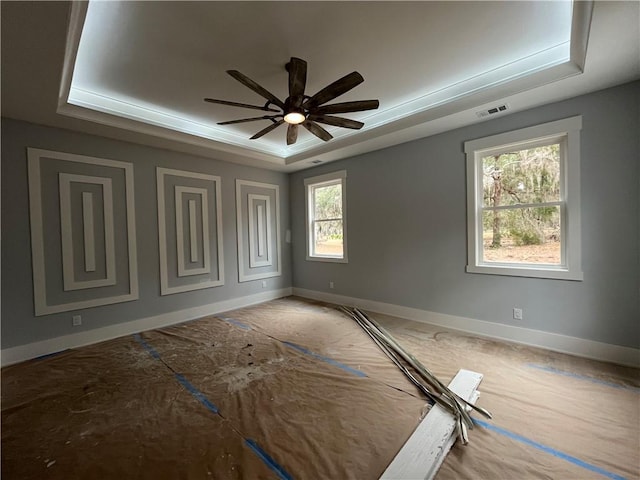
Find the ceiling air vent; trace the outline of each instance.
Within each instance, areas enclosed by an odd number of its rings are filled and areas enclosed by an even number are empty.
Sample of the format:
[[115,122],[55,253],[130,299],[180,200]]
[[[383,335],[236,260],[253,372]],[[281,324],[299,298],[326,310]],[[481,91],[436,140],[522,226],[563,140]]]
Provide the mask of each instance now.
[[317,164],[322,163],[322,160],[316,159],[317,160],[312,160],[311,163],[313,164]]
[[483,118],[492,115],[504,112],[508,110],[510,108],[508,104],[500,104],[502,105],[495,106],[485,110],[479,111],[476,112],[476,114],[479,118]]

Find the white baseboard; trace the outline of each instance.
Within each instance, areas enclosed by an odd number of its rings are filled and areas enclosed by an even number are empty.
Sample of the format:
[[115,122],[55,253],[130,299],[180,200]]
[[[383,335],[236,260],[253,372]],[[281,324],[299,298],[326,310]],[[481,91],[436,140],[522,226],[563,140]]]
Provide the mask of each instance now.
[[430,324],[448,329],[470,333],[481,336],[508,341],[587,358],[605,361],[626,366],[640,367],[640,349],[615,345],[553,333],[469,318],[455,316],[375,301],[298,288],[293,288],[293,294],[301,297],[349,306],[356,306],[365,310]]
[[292,287],[280,289],[227,300],[144,318],[100,328],[54,338],[0,350],[0,365],[5,366],[67,349],[74,348],[144,331],[168,326],[203,317],[292,295]]

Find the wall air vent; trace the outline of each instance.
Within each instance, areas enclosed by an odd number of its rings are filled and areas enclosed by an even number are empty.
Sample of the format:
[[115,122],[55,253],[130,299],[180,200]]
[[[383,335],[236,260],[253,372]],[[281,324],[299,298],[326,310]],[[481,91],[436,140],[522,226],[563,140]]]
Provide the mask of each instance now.
[[478,118],[482,118],[500,113],[502,113],[510,109],[509,105],[505,103],[505,104],[498,105],[481,111],[477,111],[476,114]]

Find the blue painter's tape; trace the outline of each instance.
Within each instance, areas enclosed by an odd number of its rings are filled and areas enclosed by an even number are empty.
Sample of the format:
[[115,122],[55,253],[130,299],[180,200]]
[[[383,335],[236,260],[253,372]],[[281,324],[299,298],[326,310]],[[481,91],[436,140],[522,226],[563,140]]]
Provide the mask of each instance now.
[[[258,446],[256,442],[250,439],[244,439],[246,443],[253,452],[275,473],[283,480],[293,480],[293,477],[260,447]],[[175,379],[195,398],[212,413],[219,415],[219,409],[209,399],[182,375],[174,372]],[[157,360],[161,360],[160,354],[143,339],[139,333],[134,335],[135,340],[143,346],[145,350]],[[241,323],[242,328],[250,329],[251,328]],[[232,319],[222,319],[227,321]]]
[[596,378],[578,374],[562,370],[547,366],[534,364],[527,364],[528,367],[537,369],[552,373],[569,377],[601,385],[607,386],[613,388],[630,390],[640,394],[640,388],[634,386],[630,386],[617,384],[610,382],[604,381]]
[[135,334],[134,337],[135,340],[142,345],[145,350],[149,353],[150,353],[152,357],[158,360],[161,360],[159,353],[152,347],[142,338],[140,334]]
[[34,360],[42,360],[60,355],[61,354],[70,350],[71,349],[67,349],[43,355],[34,358]]
[[219,412],[218,408],[209,400],[208,400],[204,394],[197,389],[181,374],[175,373],[175,376],[179,383],[197,399],[200,403],[204,405],[207,409],[216,414]]
[[245,439],[245,443],[273,472],[277,474],[280,479],[285,480],[292,480],[293,478],[290,474],[271,457],[253,440],[249,439]]
[[234,319],[226,317],[218,317],[220,318],[226,322],[245,330],[251,330],[251,326],[248,325]]
[[551,447],[539,443],[520,435],[496,426],[493,424],[473,418],[473,423],[512,439],[547,453],[590,471],[594,472],[614,480],[626,480],[625,478],[617,474],[608,471],[560,451],[556,450]]
[[320,355],[309,350],[301,346],[286,341],[282,343],[292,348],[305,354],[330,364],[359,377],[368,377],[365,373],[361,371],[339,362],[331,358]]
[[[209,410],[216,414],[218,413],[218,408],[206,398],[204,394],[198,390],[182,375],[174,372],[175,377],[181,385]],[[135,340],[143,346],[152,357],[158,360],[161,360],[160,354],[143,339],[139,333],[134,335]]]

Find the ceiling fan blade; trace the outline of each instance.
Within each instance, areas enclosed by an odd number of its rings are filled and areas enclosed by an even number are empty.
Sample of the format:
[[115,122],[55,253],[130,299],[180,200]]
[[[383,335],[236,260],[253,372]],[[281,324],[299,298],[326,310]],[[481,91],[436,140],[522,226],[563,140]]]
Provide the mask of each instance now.
[[228,70],[227,73],[235,79],[241,83],[279,107],[284,109],[284,103],[280,100],[274,95],[242,73],[236,70]]
[[314,122],[309,120],[305,120],[302,124],[307,130],[316,136],[324,141],[328,141],[332,139],[332,135],[323,128]]
[[296,143],[298,134],[298,125],[296,124],[289,124],[287,132],[287,145],[291,145]]
[[322,89],[306,101],[303,105],[305,109],[311,109],[317,106],[325,103],[347,92],[364,81],[363,77],[357,72],[352,72]]
[[307,62],[301,59],[295,57],[291,57],[290,61],[287,65],[287,69],[289,73],[289,96],[298,100],[298,106],[301,104],[306,84],[307,70]]
[[379,100],[363,100],[361,101],[356,101],[339,103],[328,105],[320,106],[314,109],[312,113],[318,115],[338,113],[345,113],[377,109],[379,106]]
[[205,98],[204,101],[211,103],[232,106],[260,110],[264,111],[279,112],[278,110],[270,108],[266,106],[258,106],[235,102],[208,98]]
[[251,137],[250,136],[250,140],[257,139],[270,132],[282,124],[285,121],[282,119],[276,122],[275,122],[257,133]]
[[264,116],[256,117],[240,119],[236,120],[221,122],[216,123],[219,125],[227,125],[241,123],[256,121],[261,120],[273,120],[278,116],[272,116],[266,115]]
[[354,129],[361,129],[365,123],[345,118],[321,115],[310,115],[306,118],[309,120],[329,125],[347,128]]

